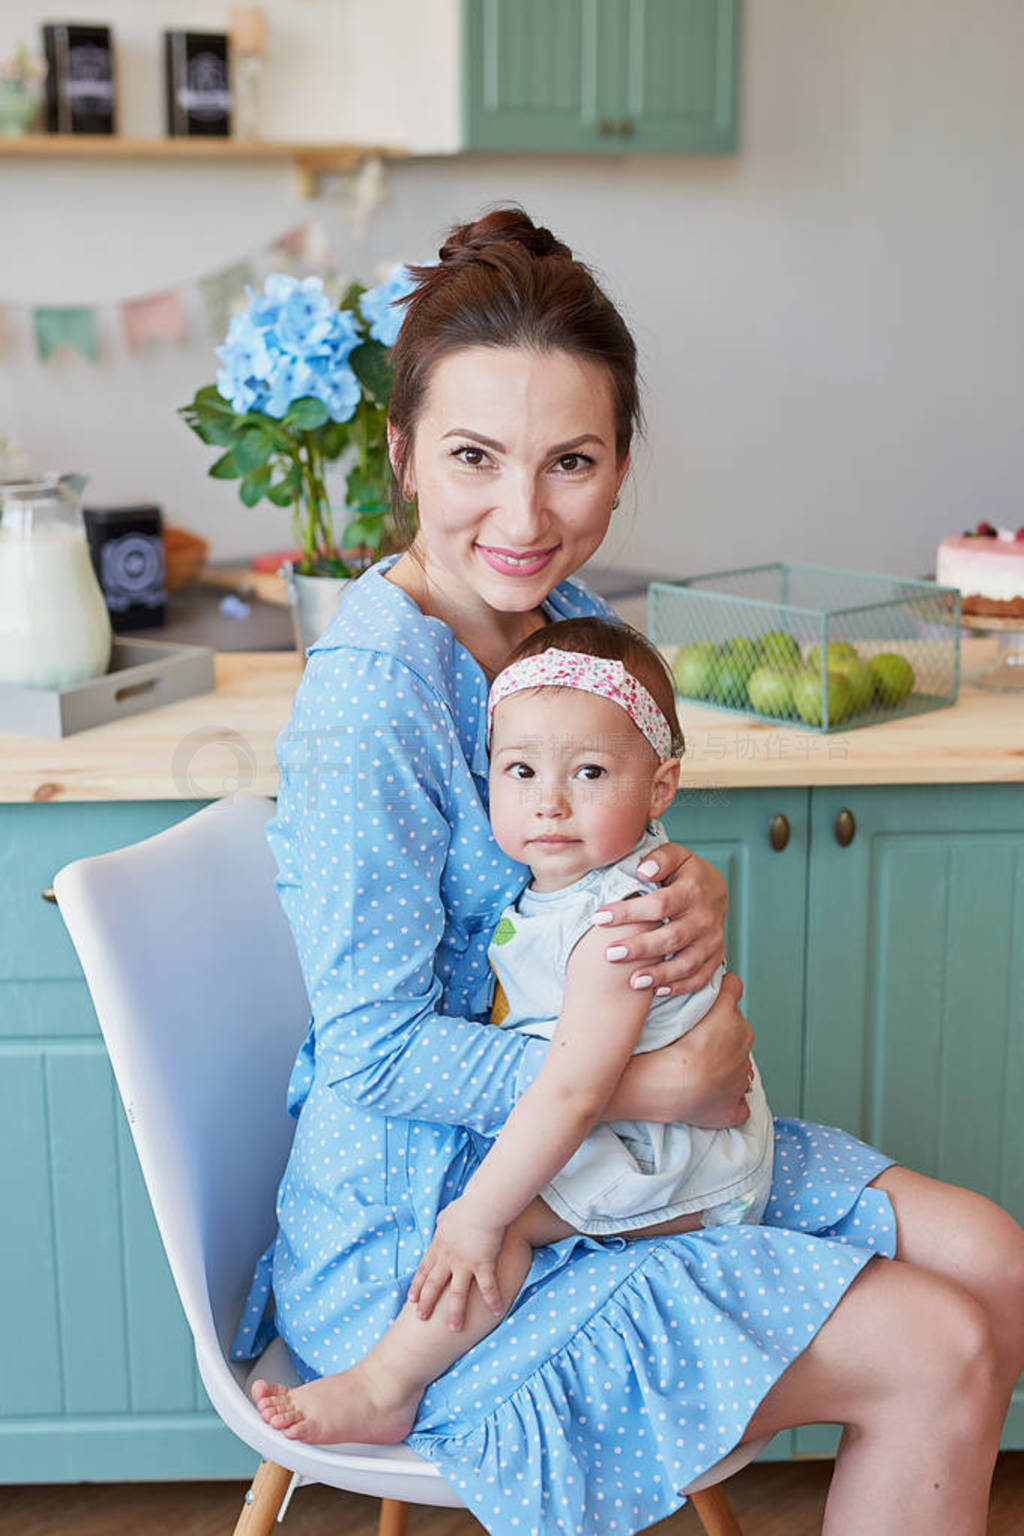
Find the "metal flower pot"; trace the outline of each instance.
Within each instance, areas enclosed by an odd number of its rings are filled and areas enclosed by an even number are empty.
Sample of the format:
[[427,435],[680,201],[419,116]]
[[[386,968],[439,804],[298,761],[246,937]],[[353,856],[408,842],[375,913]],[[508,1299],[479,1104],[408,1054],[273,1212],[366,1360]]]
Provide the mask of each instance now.
[[286,561],[279,570],[287,585],[296,647],[303,652],[317,640],[334,618],[339,602],[350,579],[318,575],[302,575],[295,570],[292,562]]

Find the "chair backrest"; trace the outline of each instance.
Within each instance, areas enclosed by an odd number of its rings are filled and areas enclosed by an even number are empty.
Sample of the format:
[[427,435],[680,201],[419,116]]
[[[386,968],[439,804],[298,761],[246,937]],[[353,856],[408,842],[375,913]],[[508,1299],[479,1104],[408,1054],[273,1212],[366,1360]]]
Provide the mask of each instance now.
[[57,900],[85,974],[125,1108],[166,1253],[197,1345],[225,1347],[241,1310],[255,1258],[275,1231],[275,1196],[295,1126],[285,1107],[286,1082],[308,1018],[308,1003],[294,943],[275,888],[275,864],[264,833],[274,803],[255,796],[218,801],[162,833],[124,849],[68,864],[53,879]]

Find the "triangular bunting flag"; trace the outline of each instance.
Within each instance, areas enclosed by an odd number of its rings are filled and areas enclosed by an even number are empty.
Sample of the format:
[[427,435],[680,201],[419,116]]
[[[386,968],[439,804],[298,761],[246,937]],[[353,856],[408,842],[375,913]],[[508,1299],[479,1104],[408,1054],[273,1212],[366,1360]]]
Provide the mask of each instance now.
[[198,280],[198,285],[204,300],[210,331],[220,338],[226,333],[232,314],[244,305],[246,285],[254,282],[254,274],[248,261],[244,260]]
[[125,301],[120,305],[126,344],[130,350],[136,351],[149,342],[163,340],[181,344],[186,340],[185,319],[179,294],[172,289],[165,292]]
[[63,347],[76,350],[93,362],[98,362],[99,354],[96,326],[96,311],[91,307],[37,307],[33,313],[36,342],[40,360],[46,362],[54,352]]

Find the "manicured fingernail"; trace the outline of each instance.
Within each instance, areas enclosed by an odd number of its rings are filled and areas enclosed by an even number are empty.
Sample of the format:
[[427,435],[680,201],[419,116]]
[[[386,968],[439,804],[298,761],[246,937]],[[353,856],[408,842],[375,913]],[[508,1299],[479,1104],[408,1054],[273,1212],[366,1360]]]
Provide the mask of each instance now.
[[635,989],[644,989],[652,986],[652,977],[648,975],[640,975],[632,978],[630,984]]
[[656,862],[651,860],[646,860],[638,866],[638,874],[643,877],[652,878],[656,876],[658,872],[658,866]]
[[594,925],[606,925],[612,923],[612,914],[607,911],[599,911],[593,915],[592,921]]
[[623,959],[627,957],[628,952],[626,947],[620,945],[616,946],[612,946],[606,949],[606,959],[609,961],[615,961]]
[[671,995],[671,987],[663,986],[655,989],[655,996],[666,996]]

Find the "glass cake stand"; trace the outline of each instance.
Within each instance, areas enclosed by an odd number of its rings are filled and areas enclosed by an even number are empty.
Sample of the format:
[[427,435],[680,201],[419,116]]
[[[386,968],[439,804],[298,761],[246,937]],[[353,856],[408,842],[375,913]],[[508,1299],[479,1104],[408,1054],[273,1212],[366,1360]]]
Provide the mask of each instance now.
[[973,686],[1001,692],[1024,692],[1024,618],[1002,618],[961,613],[961,627],[973,635],[996,639],[995,654],[989,653],[984,664],[977,670],[966,674],[965,679]]

